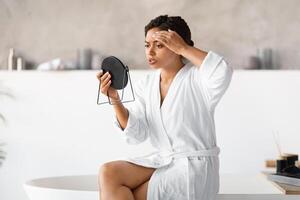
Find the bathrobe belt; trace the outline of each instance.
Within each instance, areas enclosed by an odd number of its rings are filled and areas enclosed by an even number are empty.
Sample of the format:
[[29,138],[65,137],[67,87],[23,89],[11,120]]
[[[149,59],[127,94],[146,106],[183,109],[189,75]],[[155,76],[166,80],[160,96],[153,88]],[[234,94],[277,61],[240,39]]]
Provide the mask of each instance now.
[[160,157],[174,158],[175,159],[182,158],[193,157],[202,156],[206,157],[209,156],[218,156],[218,155],[220,151],[219,147],[214,147],[210,149],[197,150],[191,151],[192,150],[186,151],[163,151],[159,153]]
[[[147,155],[142,156],[142,160],[147,157],[151,159],[153,165],[149,165],[157,168],[165,166],[169,164],[175,159],[185,158],[194,157],[201,157],[218,156],[218,155],[220,151],[219,147],[214,147],[210,149],[195,150],[171,151],[166,150],[162,151],[163,150],[153,152]],[[139,163],[135,161],[134,159],[134,163]],[[131,160],[133,159],[128,159]]]

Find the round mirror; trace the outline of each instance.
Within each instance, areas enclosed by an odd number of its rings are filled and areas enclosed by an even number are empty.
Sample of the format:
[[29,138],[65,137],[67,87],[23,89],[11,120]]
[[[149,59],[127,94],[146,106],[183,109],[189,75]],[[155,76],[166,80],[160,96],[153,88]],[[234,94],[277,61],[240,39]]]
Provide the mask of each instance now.
[[119,59],[113,56],[108,56],[110,57],[106,57],[102,62],[101,69],[103,70],[103,74],[107,72],[107,71],[110,73],[111,77],[111,82],[112,80],[111,87],[118,90],[125,88],[128,82],[128,77],[127,70],[128,72],[128,67],[123,64]]

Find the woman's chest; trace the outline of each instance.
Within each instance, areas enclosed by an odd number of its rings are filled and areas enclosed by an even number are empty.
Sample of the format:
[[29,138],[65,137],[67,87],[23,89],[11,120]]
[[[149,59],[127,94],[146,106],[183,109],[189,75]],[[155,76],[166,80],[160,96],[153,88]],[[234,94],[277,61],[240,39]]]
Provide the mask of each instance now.
[[157,84],[157,87],[153,87],[154,85],[149,86],[149,88],[146,99],[146,111],[148,115],[155,115],[160,114],[168,118],[177,118],[181,115],[197,117],[203,112],[201,111],[207,110],[205,102],[204,102],[201,90],[192,82],[188,79],[183,81],[179,85],[163,84]]
[[160,83],[159,89],[160,95],[160,106],[161,106],[165,98],[166,97],[170,87],[171,83]]

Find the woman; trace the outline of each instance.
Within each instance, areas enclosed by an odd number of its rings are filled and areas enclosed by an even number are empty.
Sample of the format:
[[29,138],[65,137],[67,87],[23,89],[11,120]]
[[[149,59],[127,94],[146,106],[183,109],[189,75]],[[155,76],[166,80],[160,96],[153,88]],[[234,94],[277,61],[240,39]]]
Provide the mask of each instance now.
[[100,194],[100,200],[118,199],[155,200],[207,200],[214,199],[219,189],[219,161],[218,157],[219,149],[216,142],[214,119],[214,109],[228,87],[231,80],[232,70],[225,62],[222,57],[211,51],[207,52],[194,47],[189,27],[181,17],[171,17],[164,15],[151,20],[149,24],[145,26],[145,53],[151,68],[157,69],[155,73],[147,75],[137,86],[135,91],[136,99],[133,106],[127,109],[120,103],[117,91],[110,87],[111,82],[109,73],[98,73],[97,77],[101,82],[101,93],[108,94],[116,104],[114,108],[116,115],[116,124],[124,135],[129,144],[138,144],[149,138],[152,144],[158,151],[150,155],[126,160],[109,162],[101,166],[99,174]]

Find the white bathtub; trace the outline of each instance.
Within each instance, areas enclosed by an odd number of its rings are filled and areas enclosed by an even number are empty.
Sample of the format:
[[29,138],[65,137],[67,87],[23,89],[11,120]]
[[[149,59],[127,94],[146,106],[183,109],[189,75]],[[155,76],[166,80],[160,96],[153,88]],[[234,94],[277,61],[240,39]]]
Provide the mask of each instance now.
[[50,177],[35,179],[28,181],[24,184],[24,188],[30,200],[99,200],[98,183],[97,175],[80,175],[76,176],[68,176],[54,177]]
[[[78,176],[73,176],[51,177],[30,180],[24,183],[24,188],[30,200],[99,200],[98,183],[98,175],[80,175]],[[285,195],[264,177],[260,174],[221,174],[220,179],[220,189],[217,200],[255,200],[259,199],[270,200],[300,200],[300,195]]]

